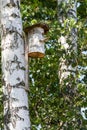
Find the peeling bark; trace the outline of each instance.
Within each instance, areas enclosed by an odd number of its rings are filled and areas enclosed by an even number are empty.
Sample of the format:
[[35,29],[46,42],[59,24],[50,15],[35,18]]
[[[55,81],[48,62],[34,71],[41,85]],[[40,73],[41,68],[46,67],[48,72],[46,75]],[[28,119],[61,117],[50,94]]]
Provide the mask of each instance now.
[[20,14],[20,1],[18,0],[1,0],[2,9],[1,12],[2,16],[1,21],[1,26],[2,30],[1,39],[2,59],[2,78],[4,101],[4,130],[30,130],[29,107],[28,109],[28,93],[26,92],[25,79],[25,63],[24,46],[23,31],[22,26],[22,22]]

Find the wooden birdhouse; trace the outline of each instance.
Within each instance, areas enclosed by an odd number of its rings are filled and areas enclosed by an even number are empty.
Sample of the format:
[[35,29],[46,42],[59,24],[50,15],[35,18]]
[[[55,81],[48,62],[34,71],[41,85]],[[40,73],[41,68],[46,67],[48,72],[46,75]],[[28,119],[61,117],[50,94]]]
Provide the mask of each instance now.
[[27,35],[27,39],[28,49],[28,55],[29,57],[40,58],[44,57],[45,53],[45,49],[44,44],[45,46],[45,40],[46,42],[47,38],[46,39],[44,34],[46,34],[47,33],[49,29],[47,25],[46,24],[38,23],[40,24],[36,24],[26,28],[24,30]]

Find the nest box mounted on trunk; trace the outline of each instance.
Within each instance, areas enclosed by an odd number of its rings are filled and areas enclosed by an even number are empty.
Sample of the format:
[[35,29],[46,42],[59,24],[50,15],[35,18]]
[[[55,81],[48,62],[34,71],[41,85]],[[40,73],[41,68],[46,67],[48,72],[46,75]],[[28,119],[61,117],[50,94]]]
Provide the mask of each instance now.
[[40,24],[31,25],[33,26],[27,27],[25,28],[24,31],[26,33],[27,37],[28,51],[28,55],[29,57],[40,58],[44,57],[45,53],[45,48],[44,45],[46,40],[47,42],[47,38],[45,38],[44,34],[46,34],[47,33],[49,29],[47,25],[46,24],[38,23]]

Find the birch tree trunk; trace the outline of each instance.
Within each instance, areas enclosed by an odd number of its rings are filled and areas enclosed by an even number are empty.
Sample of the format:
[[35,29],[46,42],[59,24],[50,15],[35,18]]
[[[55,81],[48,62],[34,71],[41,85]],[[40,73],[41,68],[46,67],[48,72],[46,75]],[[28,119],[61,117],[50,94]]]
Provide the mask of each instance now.
[[[66,119],[67,120],[63,122],[63,118],[60,117],[60,126],[61,128],[65,128],[70,129],[67,127],[72,127],[68,125],[71,124],[73,125],[73,121],[76,121],[75,115],[73,114],[71,118],[71,121],[69,117],[69,121],[68,119],[68,110],[69,112],[70,113],[75,113],[75,106],[74,104],[76,92],[76,80],[77,62],[77,30],[75,26],[76,22],[77,22],[76,5],[76,0],[57,0],[58,6],[58,20],[61,27],[60,38],[58,40],[59,45],[60,43],[61,49],[61,54],[59,66],[59,72],[58,72],[60,87],[60,91],[63,96],[62,98],[64,107],[66,106],[66,110],[61,114],[64,115],[64,119]],[[74,130],[74,125],[73,128]],[[69,103],[69,107],[68,105]]]
[[28,100],[28,94],[26,90],[25,81],[25,65],[24,46],[24,40],[22,35],[23,33],[21,16],[20,15],[20,0],[1,0],[2,9],[1,12],[2,16],[1,21],[2,32],[1,37],[2,58],[2,81],[3,85],[4,103],[4,130],[30,130],[30,121],[29,117]]
[[59,42],[61,46],[61,50],[63,50],[63,54],[61,56],[60,61],[60,65],[59,76],[60,84],[65,85],[63,84],[68,85],[68,81],[69,83],[72,81],[67,80],[71,75],[75,76],[76,70],[76,65],[77,49],[77,29],[72,26],[75,26],[77,20],[76,7],[76,0],[57,0],[58,4],[58,20],[60,24],[61,28],[64,28],[64,30],[65,31],[61,32],[61,36],[58,41]]

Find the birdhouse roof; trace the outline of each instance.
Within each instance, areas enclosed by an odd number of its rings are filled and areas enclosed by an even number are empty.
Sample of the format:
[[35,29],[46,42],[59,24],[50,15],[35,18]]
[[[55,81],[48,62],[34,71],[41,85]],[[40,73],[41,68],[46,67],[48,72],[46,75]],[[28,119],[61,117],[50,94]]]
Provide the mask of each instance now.
[[41,23],[37,23],[39,24],[35,24],[31,26],[29,26],[25,28],[24,27],[24,32],[27,33],[33,29],[37,27],[40,27],[44,29],[44,33],[46,34],[49,30],[49,28],[47,24]]

